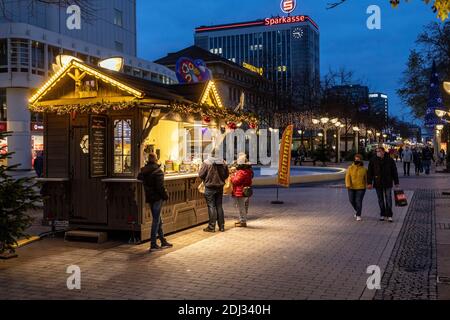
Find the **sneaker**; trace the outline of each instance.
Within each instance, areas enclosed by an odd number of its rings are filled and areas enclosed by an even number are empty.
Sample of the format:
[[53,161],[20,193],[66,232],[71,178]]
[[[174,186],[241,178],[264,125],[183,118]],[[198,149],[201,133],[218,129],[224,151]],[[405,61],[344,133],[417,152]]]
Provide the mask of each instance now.
[[381,217],[379,221],[385,221],[385,217]]
[[394,221],[392,217],[389,217],[388,220],[388,222],[393,223]]
[[354,218],[357,218],[357,215],[355,213]]
[[214,233],[215,233],[215,230],[211,229],[208,227],[202,230],[205,232]]
[[241,228],[245,228],[247,227],[247,223],[245,222],[237,222],[239,223],[235,223],[235,227]]
[[221,232],[225,232],[225,227],[220,227],[219,230]]
[[361,217],[357,217],[356,220],[357,221],[359,222],[363,220],[362,219]]
[[161,248],[164,249],[172,248],[173,246],[172,244],[166,241],[163,241],[161,244]]

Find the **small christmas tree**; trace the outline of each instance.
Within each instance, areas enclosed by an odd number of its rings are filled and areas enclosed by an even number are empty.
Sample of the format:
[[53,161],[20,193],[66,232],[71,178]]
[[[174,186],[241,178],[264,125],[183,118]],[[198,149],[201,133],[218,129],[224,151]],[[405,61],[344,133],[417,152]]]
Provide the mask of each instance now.
[[[11,158],[12,153],[8,152],[3,145],[0,149],[0,254],[13,254],[15,251],[15,245],[17,245],[17,240],[24,237],[28,237],[25,230],[31,225],[32,219],[27,213],[29,209],[36,209],[36,202],[40,200],[40,196],[36,190],[37,187],[32,178],[27,178],[13,179],[9,172],[17,168],[18,165],[9,166],[4,164],[7,159]],[[6,138],[9,134],[4,132],[0,132],[0,140]]]

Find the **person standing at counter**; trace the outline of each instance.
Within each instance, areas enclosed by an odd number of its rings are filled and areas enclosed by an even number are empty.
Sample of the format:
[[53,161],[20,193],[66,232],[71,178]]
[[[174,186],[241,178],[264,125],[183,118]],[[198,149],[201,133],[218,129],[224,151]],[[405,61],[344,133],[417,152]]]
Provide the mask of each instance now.
[[225,232],[225,224],[224,211],[222,206],[223,198],[223,191],[226,179],[229,177],[229,172],[228,167],[224,161],[210,155],[207,160],[205,160],[200,169],[199,174],[200,179],[202,180],[205,186],[205,193],[204,193],[208,208],[209,220],[209,226],[203,230],[206,232],[215,232],[215,227],[217,223],[221,232]]
[[[163,224],[161,217],[161,212],[163,201],[167,201],[169,197],[164,186],[164,174],[157,162],[158,159],[155,153],[150,153],[148,159],[148,163],[142,168],[140,173],[138,176],[138,180],[142,181],[144,186],[146,201],[150,205],[152,216],[151,239],[150,237],[151,244],[150,251],[174,247],[165,239],[162,226]],[[161,247],[157,243],[157,238],[159,238],[161,242]]]

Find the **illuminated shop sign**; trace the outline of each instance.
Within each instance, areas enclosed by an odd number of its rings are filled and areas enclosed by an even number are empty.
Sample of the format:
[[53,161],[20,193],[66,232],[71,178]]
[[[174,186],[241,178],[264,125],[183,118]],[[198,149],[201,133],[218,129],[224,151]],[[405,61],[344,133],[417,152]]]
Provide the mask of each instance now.
[[0,132],[6,132],[7,130],[7,123],[5,122],[0,122]]
[[297,3],[296,0],[282,0],[280,5],[281,9],[284,13],[289,14],[293,12],[296,8]]
[[32,122],[31,125],[31,131],[44,131],[44,125],[41,123]]
[[298,15],[296,16],[291,16],[275,17],[267,18],[263,20],[259,20],[251,22],[247,22],[231,24],[214,26],[208,27],[202,27],[196,28],[196,32],[201,33],[201,32],[216,31],[227,30],[232,29],[253,27],[264,26],[270,26],[297,23],[308,21],[316,28],[319,29],[318,25],[308,16],[302,15]]
[[259,68],[250,64],[243,62],[243,66],[244,68],[256,73],[261,74],[259,75],[263,75],[263,68]]
[[284,17],[266,18],[265,21],[265,26],[270,26],[284,24],[296,23],[303,22],[307,19],[307,17],[302,15],[298,15],[300,16]]

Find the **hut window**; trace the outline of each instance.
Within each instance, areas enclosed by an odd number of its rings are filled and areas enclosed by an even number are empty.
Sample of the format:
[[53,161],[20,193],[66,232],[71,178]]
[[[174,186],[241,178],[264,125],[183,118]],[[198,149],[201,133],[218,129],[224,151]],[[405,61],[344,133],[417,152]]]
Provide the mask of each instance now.
[[125,120],[115,120],[114,123],[114,174],[131,174],[132,172],[131,142],[131,122],[130,118]]

